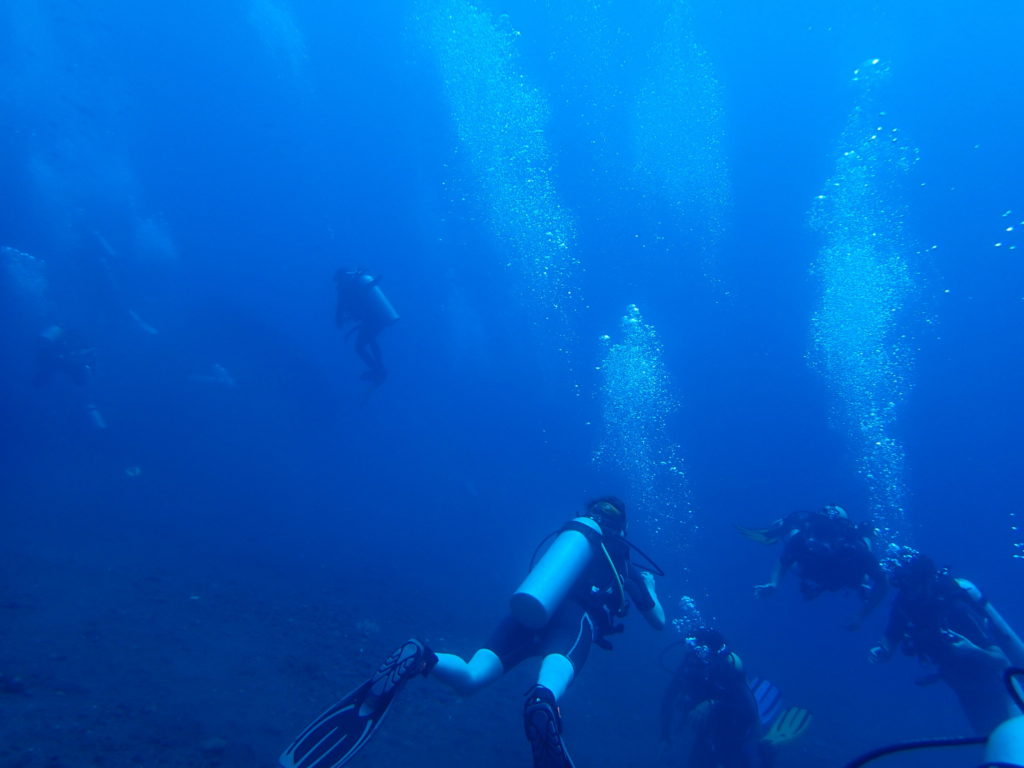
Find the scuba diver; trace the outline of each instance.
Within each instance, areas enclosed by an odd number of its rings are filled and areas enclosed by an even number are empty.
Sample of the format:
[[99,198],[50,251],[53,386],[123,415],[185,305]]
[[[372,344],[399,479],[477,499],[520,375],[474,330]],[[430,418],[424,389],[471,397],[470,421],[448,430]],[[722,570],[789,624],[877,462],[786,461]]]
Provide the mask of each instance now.
[[388,374],[383,364],[381,352],[377,337],[384,328],[396,322],[400,317],[379,287],[379,280],[359,268],[352,270],[338,269],[334,278],[337,287],[336,326],[343,329],[350,321],[355,324],[346,334],[346,339],[355,333],[355,351],[367,367],[361,378],[379,386]]
[[760,768],[769,764],[761,740],[761,727],[756,699],[747,683],[741,660],[729,648],[721,632],[704,627],[698,629],[685,639],[686,648],[683,659],[663,695],[661,703],[661,740],[664,745],[670,744],[676,715],[680,712],[694,727],[693,741],[686,765],[690,768]]
[[476,692],[528,658],[541,657],[537,682],[527,693],[523,711],[524,728],[532,750],[534,768],[574,768],[562,739],[561,716],[557,703],[582,669],[592,644],[610,650],[608,636],[623,630],[619,619],[625,615],[631,600],[650,625],[659,630],[665,627],[665,615],[654,589],[653,573],[631,562],[632,544],[627,541],[625,503],[611,495],[588,503],[583,514],[553,533],[554,540],[510,599],[510,613],[497,627],[486,644],[467,661],[457,655],[434,652],[422,642],[412,638],[390,654],[370,679],[328,710],[301,733],[279,760],[282,768],[336,768],[347,763],[372,736],[398,691],[417,674],[435,678],[464,695]]
[[762,598],[772,596],[789,570],[795,566],[799,573],[801,592],[805,599],[814,599],[824,592],[854,590],[862,601],[861,611],[846,625],[850,629],[857,629],[866,617],[882,600],[887,590],[885,575],[872,548],[873,529],[869,523],[854,524],[841,506],[829,505],[816,512],[796,511],[776,521],[767,529],[753,529],[736,526],[744,536],[767,545],[783,540],[783,548],[769,582],[755,586],[755,595]]
[[[76,334],[56,323],[47,327],[38,337],[33,378],[33,387],[40,388],[47,386],[59,375],[65,376],[78,387],[84,389],[95,370],[96,360],[95,348],[89,346]],[[103,416],[94,403],[88,402],[85,407],[90,420],[97,429],[104,429],[108,426]]]
[[909,548],[901,548],[892,570],[891,583],[896,590],[887,627],[881,640],[868,654],[873,663],[888,661],[897,648],[934,668],[935,672],[917,681],[919,685],[929,685],[942,680],[953,690],[971,726],[981,735],[986,735],[1002,722],[1018,714],[1003,678],[1006,668],[1024,663],[1024,644],[973,583],[952,577],[946,568],[938,568],[932,559]]
[[684,656],[662,697],[660,737],[664,750],[668,748],[680,713],[684,722],[693,728],[692,740],[686,764],[688,768],[767,768],[772,765],[775,746],[795,739],[809,727],[811,717],[806,710],[794,706],[783,711],[778,691],[767,681],[748,681],[740,657],[730,649],[723,634],[716,629],[701,627],[689,633],[683,642]]

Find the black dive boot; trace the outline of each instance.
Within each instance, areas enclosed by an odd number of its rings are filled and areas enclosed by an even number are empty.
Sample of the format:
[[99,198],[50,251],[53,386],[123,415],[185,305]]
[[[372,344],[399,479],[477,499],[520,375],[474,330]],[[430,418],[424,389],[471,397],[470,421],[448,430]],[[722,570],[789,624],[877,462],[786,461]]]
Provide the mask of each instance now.
[[561,733],[561,717],[553,694],[547,687],[537,684],[527,694],[524,710],[524,725],[526,735],[531,744],[534,768],[576,768],[562,742]]

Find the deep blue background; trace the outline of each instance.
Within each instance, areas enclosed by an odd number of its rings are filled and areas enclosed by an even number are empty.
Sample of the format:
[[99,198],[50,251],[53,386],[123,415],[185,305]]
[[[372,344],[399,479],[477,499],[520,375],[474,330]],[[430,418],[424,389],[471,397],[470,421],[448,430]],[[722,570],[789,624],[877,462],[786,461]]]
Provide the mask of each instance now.
[[[909,660],[878,670],[862,663],[881,618],[859,635],[844,634],[838,597],[803,605],[792,590],[765,606],[750,597],[774,557],[733,534],[732,523],[763,523],[790,509],[839,501],[857,517],[868,503],[851,437],[830,424],[826,383],[806,363],[819,286],[810,269],[821,243],[807,224],[811,203],[833,171],[840,135],[855,98],[850,72],[872,56],[889,61],[893,74],[883,98],[892,122],[921,153],[904,189],[909,254],[919,292],[903,321],[916,349],[911,391],[895,429],[907,448],[907,539],[984,586],[1011,619],[1021,619],[1020,563],[1012,560],[1011,514],[1020,504],[1024,238],[1002,229],[1024,220],[1020,30],[1024,15],[1018,3],[692,2],[692,30],[721,82],[733,202],[722,241],[706,262],[665,204],[637,190],[627,122],[670,2],[481,3],[519,29],[516,64],[550,104],[548,139],[559,198],[576,223],[584,307],[570,318],[576,341],[570,360],[552,352],[557,343],[520,300],[519,273],[505,268],[472,190],[436,72],[406,4],[279,3],[302,37],[297,59],[265,42],[245,3],[101,4],[13,1],[0,12],[0,242],[42,258],[50,291],[46,319],[78,328],[99,350],[93,393],[111,428],[92,431],[71,384],[31,389],[32,344],[42,325],[19,304],[16,285],[4,275],[0,383],[0,494],[10,570],[0,569],[0,588],[12,591],[89,566],[159,573],[176,585],[228,582],[286,617],[304,592],[329,615],[333,598],[381,625],[368,652],[378,654],[409,633],[464,639],[463,652],[489,631],[535,542],[591,495],[621,490],[590,459],[600,435],[599,334],[614,333],[628,303],[637,303],[658,331],[681,407],[668,426],[686,461],[699,546],[680,551],[641,541],[671,573],[660,589],[670,609],[687,592],[726,629],[752,669],[781,682],[789,698],[816,711],[815,754],[838,759],[884,739],[960,728],[945,691],[913,689]],[[404,319],[382,338],[391,378],[367,398],[356,360],[333,325],[333,271],[357,263],[375,272]],[[664,642],[636,626],[613,658],[588,671],[577,695],[638,701],[636,738],[644,738],[660,672],[647,660]],[[144,218],[163,222],[177,257],[159,262],[138,257],[133,232]],[[239,388],[225,391],[189,380],[218,362],[231,372]],[[592,756],[648,750],[596,731]],[[78,621],[57,590],[48,608],[65,630]],[[303,701],[275,720],[282,733],[302,726]],[[267,655],[303,655],[305,639],[289,635]],[[327,673],[340,688],[358,678],[335,658]],[[129,307],[160,331],[147,336],[130,321]],[[17,674],[21,658],[12,650],[0,674]],[[97,232],[115,249],[104,269]],[[277,717],[269,703],[250,722]],[[577,699],[566,708],[600,709]]]

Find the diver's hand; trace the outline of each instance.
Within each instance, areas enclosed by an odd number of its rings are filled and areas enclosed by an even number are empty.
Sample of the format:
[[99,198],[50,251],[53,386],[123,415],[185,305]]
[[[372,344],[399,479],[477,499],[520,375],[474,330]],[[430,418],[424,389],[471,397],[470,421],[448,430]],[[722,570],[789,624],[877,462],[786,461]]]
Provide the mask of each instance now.
[[655,588],[655,576],[649,571],[645,570],[641,570],[640,573],[641,578],[645,586],[649,591],[653,592]]
[[777,585],[773,583],[765,583],[767,584],[755,585],[754,590],[755,597],[762,599],[773,596],[777,590]]
[[880,644],[873,647],[869,650],[869,661],[874,664],[881,663],[888,661],[891,656],[891,651]]
[[949,643],[954,655],[961,657],[965,657],[978,654],[982,654],[985,652],[981,648],[964,636],[952,630],[945,629],[940,632]]

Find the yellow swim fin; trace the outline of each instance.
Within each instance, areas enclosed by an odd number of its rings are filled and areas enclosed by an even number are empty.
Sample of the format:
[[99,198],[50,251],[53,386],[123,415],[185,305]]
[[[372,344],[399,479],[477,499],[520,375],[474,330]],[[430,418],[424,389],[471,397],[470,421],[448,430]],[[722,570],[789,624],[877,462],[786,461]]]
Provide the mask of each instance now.
[[759,543],[768,545],[776,543],[779,539],[778,536],[772,535],[771,529],[755,529],[737,525],[733,526],[744,536],[749,539]]
[[794,740],[804,733],[810,725],[812,717],[808,710],[798,707],[790,707],[783,712],[772,724],[767,733],[763,736],[762,740],[777,746]]

